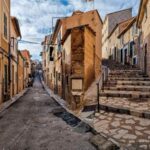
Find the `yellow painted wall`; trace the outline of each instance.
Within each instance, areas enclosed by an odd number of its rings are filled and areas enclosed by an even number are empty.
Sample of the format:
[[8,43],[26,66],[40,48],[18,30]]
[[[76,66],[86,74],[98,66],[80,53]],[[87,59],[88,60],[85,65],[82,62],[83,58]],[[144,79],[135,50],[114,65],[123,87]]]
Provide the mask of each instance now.
[[[4,80],[4,67],[6,64],[8,68],[8,56],[9,46],[10,29],[10,0],[0,0],[0,53],[1,51],[0,56],[0,89],[1,87],[0,92],[0,103],[4,101],[4,99],[2,99],[2,94],[6,94],[9,95],[9,87],[7,83],[7,93],[4,93],[4,91],[2,91],[2,87],[4,87],[4,83],[2,86],[2,84]],[[4,37],[4,13],[6,14],[7,18],[7,38]],[[7,81],[8,84],[8,75],[6,79]],[[8,71],[8,70],[7,68],[7,73]]]
[[17,86],[16,82],[18,81],[17,76],[17,55],[18,51],[17,53],[18,48],[17,41],[17,37],[18,37],[16,32],[12,19],[11,22],[11,38],[14,38],[14,43],[12,48],[11,46],[11,54],[13,57],[13,59],[11,59],[11,86],[10,84],[11,88],[10,86],[11,97],[17,94]]
[[18,92],[21,92],[24,88],[24,61],[22,57],[20,56],[22,55],[18,55]]

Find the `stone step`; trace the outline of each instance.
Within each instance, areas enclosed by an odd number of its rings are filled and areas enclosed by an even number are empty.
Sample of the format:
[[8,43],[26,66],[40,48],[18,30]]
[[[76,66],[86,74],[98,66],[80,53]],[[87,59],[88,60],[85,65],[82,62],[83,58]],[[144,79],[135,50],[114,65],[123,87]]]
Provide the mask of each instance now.
[[145,98],[150,98],[150,92],[146,92],[136,91],[125,91],[111,90],[105,90],[102,92],[100,92],[100,96],[111,97],[115,97],[128,98],[139,99],[142,98],[140,99]]
[[122,85],[124,86],[110,87],[104,87],[104,90],[110,90],[119,91],[117,92],[122,91],[137,91],[146,92],[150,92],[150,86],[128,86]]
[[117,77],[111,76],[113,77],[109,77],[108,81],[117,81],[115,80],[124,81],[150,81],[150,78],[146,77],[148,78],[144,77],[123,77],[125,78],[121,77]]
[[118,86],[119,85],[129,85],[142,86],[150,86],[150,81],[121,81],[123,80],[119,81],[115,81],[111,80],[111,81],[108,80],[105,84],[106,86],[110,86],[114,85]]
[[131,72],[136,73],[134,72],[142,73],[142,71],[138,69],[133,69],[135,70],[131,69],[127,70],[122,69],[118,70],[117,69],[115,70],[110,70],[110,73],[114,73],[118,72],[116,73],[121,72],[119,73],[126,72]]
[[143,76],[144,75],[135,74],[131,74],[133,75],[129,74],[131,75],[126,74],[114,75],[109,74],[108,77],[109,78],[142,78]]
[[109,75],[125,75],[123,74],[132,75],[145,75],[141,72],[135,71],[130,72],[132,71],[124,71],[120,72],[116,71],[114,72],[110,71]]
[[[129,105],[128,107],[125,105],[120,105],[122,106],[113,105],[111,102],[110,104],[107,100],[107,104],[105,104],[101,102],[101,97],[100,99],[99,106],[100,110],[103,110],[107,112],[111,112],[119,114],[125,114],[129,115],[143,118],[150,119],[150,111],[148,110],[139,110],[131,108],[130,107]],[[84,107],[83,112],[87,112],[87,110],[90,111],[96,111],[97,107],[98,109],[98,104],[96,103],[92,105],[88,105]]]

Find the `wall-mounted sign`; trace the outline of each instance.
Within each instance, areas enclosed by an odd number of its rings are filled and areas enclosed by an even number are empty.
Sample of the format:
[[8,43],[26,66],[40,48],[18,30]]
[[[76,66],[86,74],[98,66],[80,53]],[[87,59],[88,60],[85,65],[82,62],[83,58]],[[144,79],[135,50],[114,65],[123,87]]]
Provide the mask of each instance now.
[[83,79],[81,78],[82,79],[78,79],[72,78],[71,80],[71,84],[72,86],[71,87],[72,91],[82,91],[83,89]]

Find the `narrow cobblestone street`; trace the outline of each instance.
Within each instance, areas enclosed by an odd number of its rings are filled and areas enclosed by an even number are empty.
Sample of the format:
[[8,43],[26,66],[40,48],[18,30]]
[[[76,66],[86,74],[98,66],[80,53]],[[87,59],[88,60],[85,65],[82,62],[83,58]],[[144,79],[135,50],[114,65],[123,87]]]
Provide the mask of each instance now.
[[74,131],[73,127],[67,125],[65,121],[60,118],[56,117],[53,113],[57,108],[61,107],[51,99],[43,88],[38,77],[36,77],[34,83],[33,88],[30,88],[27,93],[9,108],[0,114],[0,150],[94,150],[95,148],[90,144],[88,140],[92,134],[90,133],[81,134]]

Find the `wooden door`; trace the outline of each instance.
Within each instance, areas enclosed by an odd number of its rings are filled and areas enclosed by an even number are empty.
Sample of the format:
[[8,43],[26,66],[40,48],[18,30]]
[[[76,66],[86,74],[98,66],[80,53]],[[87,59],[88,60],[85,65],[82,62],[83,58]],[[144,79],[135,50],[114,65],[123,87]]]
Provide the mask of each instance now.
[[125,49],[124,52],[124,64],[127,64],[128,62],[127,49]]

